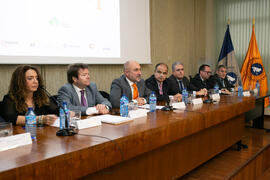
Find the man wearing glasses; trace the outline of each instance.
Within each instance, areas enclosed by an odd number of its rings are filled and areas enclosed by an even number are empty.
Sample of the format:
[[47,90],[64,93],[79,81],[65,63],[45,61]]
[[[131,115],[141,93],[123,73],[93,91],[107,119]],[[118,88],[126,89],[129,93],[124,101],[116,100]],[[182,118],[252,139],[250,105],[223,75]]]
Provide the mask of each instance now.
[[194,76],[195,77],[191,79],[191,84],[193,84],[198,90],[205,89],[210,90],[208,89],[212,88],[213,84],[210,80],[210,77],[212,73],[211,70],[210,66],[206,64],[204,64],[199,67],[199,73]]

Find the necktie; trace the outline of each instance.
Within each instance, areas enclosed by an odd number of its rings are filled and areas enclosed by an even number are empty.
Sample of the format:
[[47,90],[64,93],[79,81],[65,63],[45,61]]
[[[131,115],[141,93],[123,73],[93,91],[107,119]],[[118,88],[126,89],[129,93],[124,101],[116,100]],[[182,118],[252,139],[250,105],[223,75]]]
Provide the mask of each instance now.
[[183,89],[183,87],[182,80],[179,80],[179,86],[181,92]]
[[225,87],[224,79],[221,79],[222,85],[224,89]]
[[84,95],[84,90],[79,91],[81,92],[81,106],[83,106],[87,107],[88,106]]
[[137,99],[139,95],[137,85],[135,83],[131,86],[133,86],[133,99]]
[[163,95],[162,84],[163,83],[158,83],[159,89],[159,94],[162,95]]

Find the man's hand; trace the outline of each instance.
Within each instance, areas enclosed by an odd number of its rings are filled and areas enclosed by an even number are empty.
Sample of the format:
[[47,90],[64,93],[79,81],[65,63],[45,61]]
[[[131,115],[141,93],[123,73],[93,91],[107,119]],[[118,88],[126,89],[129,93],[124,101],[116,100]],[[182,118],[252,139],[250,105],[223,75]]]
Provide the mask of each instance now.
[[204,88],[202,89],[201,90],[196,92],[196,96],[197,95],[201,96],[200,95],[206,96],[207,94],[207,89]]
[[230,95],[232,93],[230,91],[225,88],[223,89],[221,89],[221,93]]
[[106,106],[102,104],[98,104],[97,106],[96,104],[96,110],[97,110],[99,114],[105,114],[109,113],[109,111],[106,107]]
[[173,96],[174,101],[179,102],[182,100],[182,95],[179,93],[177,93],[177,94]]
[[146,104],[145,103],[145,99],[144,98],[140,98],[140,97],[135,100],[137,101],[139,106]]

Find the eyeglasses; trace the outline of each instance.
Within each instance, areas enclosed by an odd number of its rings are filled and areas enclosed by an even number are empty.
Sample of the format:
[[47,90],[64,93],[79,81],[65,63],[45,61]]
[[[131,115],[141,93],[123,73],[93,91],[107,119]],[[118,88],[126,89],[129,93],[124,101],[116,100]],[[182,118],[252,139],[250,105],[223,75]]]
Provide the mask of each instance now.
[[202,71],[210,75],[213,73],[210,71]]

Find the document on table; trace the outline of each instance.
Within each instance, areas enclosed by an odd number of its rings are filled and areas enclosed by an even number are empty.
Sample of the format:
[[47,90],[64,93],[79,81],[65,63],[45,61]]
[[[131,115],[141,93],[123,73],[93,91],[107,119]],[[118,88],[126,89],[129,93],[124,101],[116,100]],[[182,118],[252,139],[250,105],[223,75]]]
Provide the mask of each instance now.
[[113,115],[99,115],[101,116],[97,116],[94,118],[98,118],[102,121],[101,122],[105,123],[114,124],[120,124],[126,122],[132,121],[133,119],[128,117],[124,117]]

